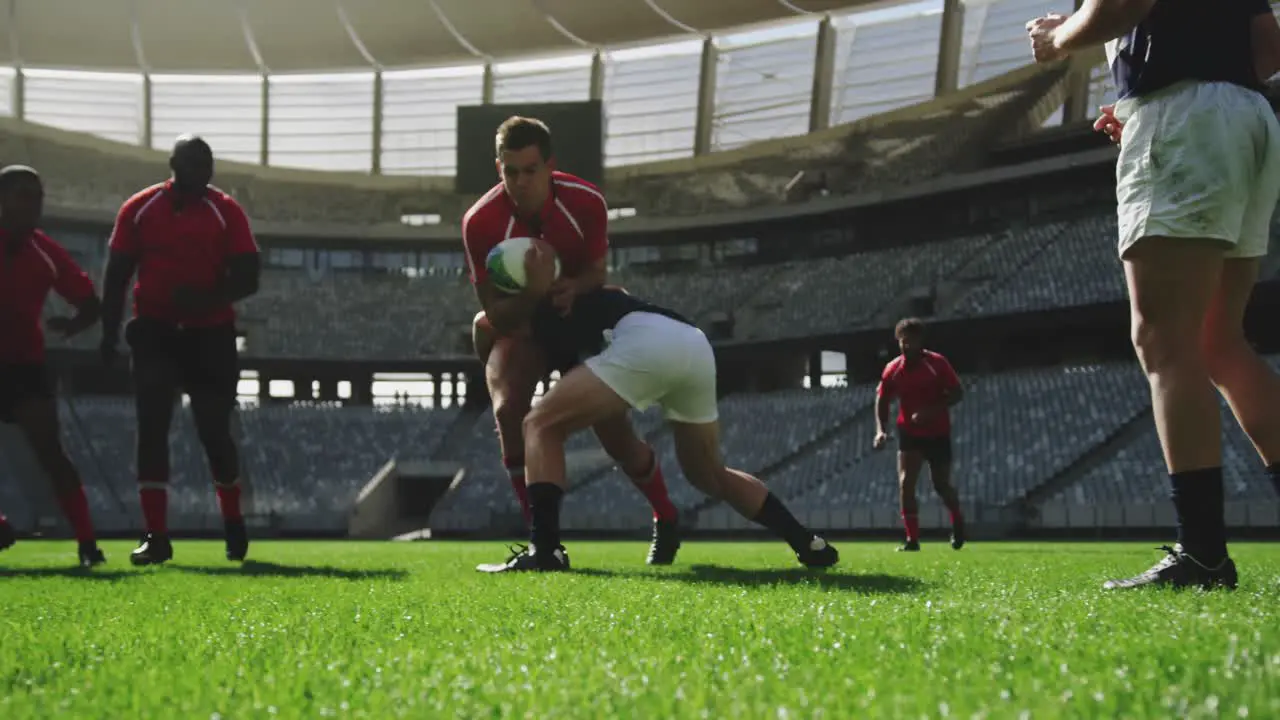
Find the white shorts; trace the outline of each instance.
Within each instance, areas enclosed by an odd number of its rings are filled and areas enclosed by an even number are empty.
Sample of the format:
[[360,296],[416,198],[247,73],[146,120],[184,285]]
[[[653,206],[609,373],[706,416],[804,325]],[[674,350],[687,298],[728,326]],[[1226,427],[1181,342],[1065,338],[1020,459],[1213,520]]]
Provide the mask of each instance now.
[[716,421],[718,417],[715,355],[709,342],[699,329],[665,316],[647,312],[633,312],[623,317],[612,331],[612,336],[603,352],[586,360],[584,364],[624,400],[639,411],[658,403],[663,409],[665,419],[682,423],[703,424]]
[[1259,94],[1229,83],[1182,82],[1146,97],[1119,103],[1116,117],[1125,123],[1116,172],[1120,257],[1141,239],[1153,236],[1222,240],[1226,258],[1252,258],[1267,255],[1271,219],[1280,195],[1280,125],[1267,101]]

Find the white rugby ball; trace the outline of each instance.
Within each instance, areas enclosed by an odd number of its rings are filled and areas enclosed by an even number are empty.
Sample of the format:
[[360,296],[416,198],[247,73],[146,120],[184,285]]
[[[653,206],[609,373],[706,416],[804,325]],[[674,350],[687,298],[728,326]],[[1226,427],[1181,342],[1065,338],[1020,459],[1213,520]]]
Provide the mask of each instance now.
[[[512,294],[518,293],[525,287],[526,281],[525,257],[535,240],[527,237],[515,237],[506,239],[494,247],[488,254],[486,260],[486,269],[493,286],[501,292]],[[555,277],[559,278],[560,268],[559,257],[555,257]]]

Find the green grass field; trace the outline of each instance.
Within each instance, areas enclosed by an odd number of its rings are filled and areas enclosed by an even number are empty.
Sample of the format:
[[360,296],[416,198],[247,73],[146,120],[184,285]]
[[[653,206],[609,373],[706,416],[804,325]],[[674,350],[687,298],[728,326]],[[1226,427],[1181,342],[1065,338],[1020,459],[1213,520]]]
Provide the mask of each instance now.
[[506,548],[498,543],[257,542],[244,568],[223,561],[220,542],[176,542],[173,564],[139,570],[127,566],[128,543],[106,543],[110,564],[92,573],[67,570],[74,544],[33,540],[0,555],[0,718],[500,717],[811,718],[894,717],[1280,717],[1280,545],[1237,545],[1242,587],[1234,593],[1172,592],[1103,593],[1098,586],[1106,577],[1137,572],[1160,557],[1150,544],[972,544],[960,553],[934,542],[918,555],[895,554],[888,542],[841,543],[842,565],[825,575],[798,570],[782,544],[687,542],[675,567],[648,569],[641,543],[569,543],[573,574],[484,576],[472,571],[475,563],[503,560]]

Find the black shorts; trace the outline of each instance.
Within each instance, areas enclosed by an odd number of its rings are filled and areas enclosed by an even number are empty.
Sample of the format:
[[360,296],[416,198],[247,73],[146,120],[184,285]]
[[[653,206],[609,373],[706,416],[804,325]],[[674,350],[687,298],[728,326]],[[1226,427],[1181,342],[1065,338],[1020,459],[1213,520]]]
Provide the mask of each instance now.
[[919,436],[906,433],[899,429],[899,452],[918,452],[931,464],[946,464],[952,460],[951,435],[925,436]]
[[25,364],[0,363],[0,423],[14,423],[14,411],[22,403],[35,398],[54,398],[54,383],[43,363]]
[[235,404],[240,373],[236,331],[233,324],[205,327],[182,327],[148,318],[135,318],[126,326],[125,338],[132,351],[132,368],[135,384],[138,388],[164,381],[186,391],[194,403],[226,405],[228,412]]

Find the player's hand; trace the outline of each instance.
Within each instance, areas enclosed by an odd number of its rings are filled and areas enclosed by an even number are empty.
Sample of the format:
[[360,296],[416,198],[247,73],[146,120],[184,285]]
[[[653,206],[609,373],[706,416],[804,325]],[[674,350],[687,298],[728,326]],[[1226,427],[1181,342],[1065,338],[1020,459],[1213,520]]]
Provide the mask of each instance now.
[[882,431],[877,431],[873,440],[872,446],[874,450],[881,450],[886,445],[888,438],[887,434]]
[[1025,26],[1030,41],[1033,57],[1037,63],[1051,62],[1065,57],[1067,53],[1056,47],[1055,40],[1056,31],[1066,20],[1068,16],[1052,13],[1045,16],[1028,21]]
[[1119,145],[1122,138],[1124,123],[1118,120],[1114,115],[1115,104],[1102,106],[1100,109],[1100,115],[1095,121],[1093,127],[1095,131],[1106,134],[1113,143]]
[[914,424],[918,425],[926,422],[934,416],[935,412],[934,410],[923,410],[913,413],[910,418],[910,421]]
[[66,338],[70,337],[81,332],[84,328],[71,317],[54,317],[46,320],[46,327],[50,330]]
[[556,267],[555,252],[548,244],[541,240],[536,240],[527,252],[525,258],[526,280],[526,289],[537,296],[547,295],[555,281]]

